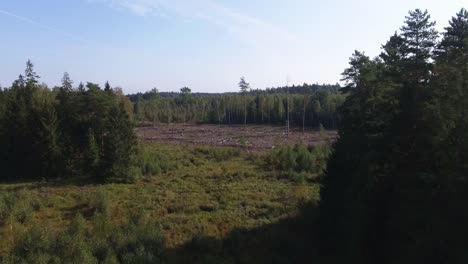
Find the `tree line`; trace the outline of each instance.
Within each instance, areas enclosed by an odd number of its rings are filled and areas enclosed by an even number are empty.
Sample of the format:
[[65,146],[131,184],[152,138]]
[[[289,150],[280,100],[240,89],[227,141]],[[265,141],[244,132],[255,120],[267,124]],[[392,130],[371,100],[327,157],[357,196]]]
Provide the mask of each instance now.
[[284,125],[288,119],[288,112],[291,125],[301,127],[317,127],[322,126],[332,129],[337,128],[340,118],[336,109],[343,103],[345,96],[339,93],[340,85],[332,85],[304,84],[300,86],[269,88],[265,90],[251,89],[249,84],[242,78],[239,84],[241,91],[237,93],[224,93],[220,94],[192,93],[188,87],[181,88],[180,93],[159,92],[156,88],[149,92],[129,95],[129,97],[134,104],[134,113],[136,121],[152,125],[163,123],[188,123],[229,124],[257,124]]
[[133,129],[135,122],[151,124],[179,122],[184,123],[239,124],[265,124],[278,125],[283,124],[289,118],[293,126],[323,126],[334,129],[340,121],[336,109],[344,100],[344,96],[338,93],[339,85],[307,85],[275,88],[263,90],[252,90],[245,80],[242,93],[210,94],[193,94],[188,87],[182,88],[180,93],[160,93],[155,89],[148,93],[125,96],[120,88],[112,88],[107,81],[103,89],[97,84],[89,82],[75,87],[68,73],[64,73],[61,86],[50,89],[47,85],[39,83],[40,78],[35,71],[32,63],[28,60],[25,71],[11,86],[0,90],[0,164],[3,169],[1,180],[47,179],[68,175],[88,176],[101,181],[117,180],[124,181],[132,178],[133,165],[137,163],[135,144],[136,140]]
[[339,110],[342,119],[339,128],[339,139],[336,143],[323,182],[320,207],[321,254],[331,263],[466,263],[468,256],[466,252],[468,212],[468,133],[468,13],[464,8],[454,16],[441,35],[436,31],[427,11],[417,9],[410,12],[401,28],[382,47],[382,52],[377,58],[370,58],[357,50],[350,59],[350,66],[343,72],[344,90],[349,95]]
[[120,181],[128,179],[132,156],[135,151],[135,144],[136,140],[130,115],[132,111],[128,111],[129,101],[119,89],[112,89],[108,82],[103,89],[95,83],[79,84],[78,88],[73,88],[73,83],[68,74],[64,74],[62,81],[62,86],[51,89],[44,85],[39,83],[39,77],[34,70],[33,64],[28,60],[24,75],[20,75],[10,88],[0,90],[0,166],[2,170],[0,180],[48,179],[62,176],[85,175],[100,181],[116,180]]

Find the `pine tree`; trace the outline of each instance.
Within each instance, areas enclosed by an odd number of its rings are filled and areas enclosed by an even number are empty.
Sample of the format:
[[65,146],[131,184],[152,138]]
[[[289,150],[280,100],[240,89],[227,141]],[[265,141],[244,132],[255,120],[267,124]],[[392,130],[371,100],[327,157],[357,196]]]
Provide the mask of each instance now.
[[183,123],[185,124],[187,120],[187,117],[188,109],[191,103],[191,89],[187,87],[184,87],[180,89],[181,95],[182,113],[183,117]]
[[244,101],[244,127],[247,123],[247,94],[250,88],[250,84],[246,82],[244,77],[241,77],[239,84],[241,94],[242,94]]
[[108,81],[106,81],[104,91],[109,92],[112,90],[112,89]]
[[159,112],[160,104],[160,99],[159,92],[157,88],[153,88],[151,91],[151,98],[148,100],[146,105],[147,111],[150,115],[150,120],[152,121],[153,127],[155,127],[159,120],[158,116]]
[[435,23],[430,21],[430,16],[427,11],[423,11],[417,9],[409,12],[409,16],[406,17],[405,25],[401,29],[401,35],[404,40],[405,67],[404,78],[406,82],[404,93],[404,97],[409,99],[402,102],[403,111],[408,111],[412,118],[417,118],[413,115],[416,115],[413,108],[417,106],[427,93],[425,85],[428,83],[431,75],[432,65],[429,60],[432,57],[438,35],[437,31],[434,29]]
[[401,162],[399,167],[408,169],[407,174],[411,170],[415,171],[425,166],[423,158],[426,146],[422,137],[426,128],[421,118],[424,116],[423,109],[424,102],[428,97],[430,93],[428,84],[432,75],[432,64],[431,60],[436,45],[436,41],[438,34],[434,28],[435,22],[430,22],[430,16],[426,11],[422,12],[419,8],[414,11],[410,11],[405,21],[405,25],[401,28],[406,56],[403,60],[404,69],[399,77],[400,84],[401,88],[399,90],[400,113],[395,128],[398,132],[393,134],[396,142],[395,154]]
[[84,159],[85,164],[82,166],[86,167],[84,169],[85,172],[89,173],[94,176],[95,175],[99,175],[100,153],[99,147],[96,138],[95,134],[92,128],[89,128],[87,135],[87,144]]
[[100,157],[100,163],[99,174],[104,176],[104,180],[109,181],[120,181],[127,182],[133,180],[129,174],[130,172],[131,160],[135,150],[136,139],[134,135],[132,124],[124,108],[123,104],[113,106],[109,111],[105,123],[105,129],[106,131],[103,139],[102,150]]
[[48,92],[43,92],[40,107],[35,114],[35,118],[38,122],[35,126],[35,132],[38,140],[37,144],[38,146],[37,154],[39,155],[38,160],[40,161],[41,175],[44,178],[52,178],[59,177],[64,172],[65,158],[62,154],[63,154],[60,143],[59,122],[53,97]]
[[70,78],[69,74],[66,72],[64,72],[61,82],[62,82],[62,84],[61,88],[65,90],[66,91],[71,91],[73,89],[72,84],[73,86],[73,82]]
[[302,121],[302,133],[305,133],[305,129],[306,111],[308,95],[307,93],[308,89],[307,84],[304,84],[303,104]]
[[81,81],[80,84],[78,86],[78,91],[81,92],[85,92],[85,88],[83,83]]
[[382,54],[381,52],[380,57],[388,68],[389,72],[393,78],[397,78],[401,83],[401,77],[403,73],[404,69],[404,63],[406,58],[408,54],[407,46],[403,37],[395,32],[394,36],[391,36],[389,40],[386,44],[382,46]]
[[428,173],[437,188],[432,189],[437,201],[431,206],[437,226],[433,230],[433,238],[446,242],[440,247],[447,255],[446,262],[455,263],[459,260],[467,262],[462,244],[466,244],[466,234],[468,230],[465,224],[468,220],[468,214],[465,208],[468,202],[468,198],[466,194],[468,178],[468,169],[467,165],[468,155],[468,137],[466,133],[468,126],[467,109],[468,99],[468,12],[463,9],[450,20],[439,46],[435,60],[434,76],[430,86],[430,98],[425,106],[426,113],[425,120],[428,135],[425,139],[430,148],[427,155],[427,159],[431,169]]
[[26,84],[37,84],[40,77],[38,76],[34,70],[34,66],[30,60],[28,60],[26,64],[25,76],[26,78],[25,80]]
[[[405,41],[405,47],[408,55],[409,63],[421,67],[414,75],[409,77],[415,78],[416,82],[421,82],[428,81],[429,77],[427,71],[430,71],[430,64],[428,60],[432,57],[432,52],[435,47],[438,34],[434,27],[436,23],[429,21],[431,17],[426,10],[424,12],[419,9],[409,12],[409,16],[406,16],[405,25],[401,29],[401,34]],[[413,70],[416,70],[416,66],[414,66]]]
[[344,71],[345,89],[348,95],[340,110],[342,121],[332,157],[329,162],[321,191],[320,218],[322,254],[332,257],[331,263],[353,262],[359,263],[465,263],[467,258],[462,244],[466,244],[466,223],[468,216],[464,208],[468,201],[466,190],[468,139],[466,132],[468,125],[466,109],[468,65],[465,44],[467,39],[468,17],[463,10],[451,21],[433,62],[437,34],[427,13],[416,9],[407,17],[401,35],[394,34],[384,46],[380,58],[372,60],[356,52],[351,59],[350,67]]

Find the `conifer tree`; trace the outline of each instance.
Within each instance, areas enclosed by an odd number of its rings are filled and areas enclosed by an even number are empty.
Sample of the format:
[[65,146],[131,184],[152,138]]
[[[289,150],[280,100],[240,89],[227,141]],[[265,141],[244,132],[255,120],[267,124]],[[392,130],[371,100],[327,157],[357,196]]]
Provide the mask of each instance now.
[[70,77],[68,73],[66,72],[64,72],[61,82],[62,84],[61,88],[65,90],[66,91],[71,91],[73,88],[73,82]]
[[36,84],[38,83],[38,79],[40,78],[34,70],[34,66],[30,60],[28,60],[26,64],[25,75],[25,80],[26,84]]
[[106,81],[104,91],[109,92],[112,90],[112,89],[108,81]]
[[241,77],[239,84],[241,94],[242,94],[244,101],[244,125],[248,124],[247,123],[247,94],[250,88],[250,84],[246,82],[244,77]]

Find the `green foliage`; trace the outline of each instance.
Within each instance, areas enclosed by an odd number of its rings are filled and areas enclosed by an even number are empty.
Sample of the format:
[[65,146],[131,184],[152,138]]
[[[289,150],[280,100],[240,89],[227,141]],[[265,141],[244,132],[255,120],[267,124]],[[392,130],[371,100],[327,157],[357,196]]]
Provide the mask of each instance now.
[[95,194],[95,196],[91,199],[90,204],[91,208],[93,208],[94,212],[94,214],[98,214],[108,218],[109,214],[109,210],[110,210],[109,206],[109,202],[104,189],[99,189]]
[[101,203],[96,213],[89,223],[78,213],[68,227],[62,232],[53,232],[46,226],[34,225],[24,232],[20,231],[16,234],[17,238],[9,255],[4,259],[3,263],[122,263],[161,263],[161,257],[165,244],[158,227],[153,220],[143,213],[132,215],[125,225],[119,226],[113,223],[103,208],[104,193],[98,192],[97,202]]
[[462,9],[450,22],[439,47],[437,47],[437,34],[427,12],[418,9],[410,12],[400,33],[395,33],[383,47],[383,52],[379,58],[371,59],[358,51],[350,58],[350,67],[342,74],[346,85],[343,91],[349,94],[339,111],[341,118],[339,137],[327,167],[327,172],[322,181],[320,209],[321,253],[329,263],[463,263],[467,261],[466,251],[459,245],[466,244],[466,222],[468,218],[465,208],[468,198],[466,194],[466,167],[468,144],[465,131],[467,127],[466,116],[468,48],[468,13]]
[[330,148],[327,146],[311,146],[307,147],[301,143],[292,147],[290,146],[282,147],[272,150],[266,157],[267,166],[271,167],[282,175],[286,175],[296,182],[303,182],[310,178],[315,178],[323,173],[327,163],[328,158],[331,152]]
[[1,106],[0,123],[0,166],[5,169],[0,180],[45,179],[79,175],[87,175],[99,181],[119,181],[126,182],[132,180],[133,176],[130,170],[132,156],[135,150],[136,139],[133,133],[133,127],[126,109],[126,102],[119,93],[115,92],[111,89],[104,91],[96,84],[88,83],[86,91],[83,86],[78,90],[73,90],[69,75],[65,73],[62,80],[63,86],[52,92],[46,87],[37,84],[39,78],[34,71],[32,62],[28,61],[25,73],[26,79],[21,75],[11,88],[1,92],[0,98],[5,104]]
[[[133,184],[91,184],[83,185],[83,181],[71,181],[67,179],[41,182],[0,184],[0,194],[4,189],[16,196],[19,189],[25,188],[25,193],[31,197],[33,213],[32,221],[22,224],[15,220],[12,226],[0,224],[0,259],[1,263],[29,263],[30,259],[53,261],[60,263],[151,263],[163,260],[167,263],[202,263],[206,261],[222,262],[242,258],[244,263],[258,263],[272,252],[277,252],[267,259],[268,263],[280,256],[286,260],[290,257],[295,259],[300,250],[295,250],[295,243],[307,235],[297,229],[302,238],[297,238],[296,231],[291,232],[291,227],[297,224],[297,219],[291,220],[291,225],[275,228],[283,220],[297,217],[303,205],[310,202],[317,203],[319,184],[295,184],[300,182],[309,181],[309,174],[301,173],[303,179],[286,179],[271,176],[270,170],[264,164],[264,155],[248,152],[233,148],[153,144],[140,144],[136,158],[138,165],[143,156],[148,164],[159,164],[163,167],[168,166],[168,171],[159,173],[157,177],[141,177]],[[287,251],[281,249],[281,244],[290,244]],[[25,244],[31,250],[24,250]],[[133,168],[139,170],[140,164]]]
[[188,153],[179,151],[169,146],[159,145],[141,145],[135,157],[135,162],[136,166],[132,168],[136,171],[133,173],[145,176],[152,176],[164,174],[176,170],[181,167],[186,166],[195,166],[203,164],[205,160],[211,160],[217,162],[222,162],[241,156],[241,150],[234,148],[225,148],[205,146],[198,146],[192,149]]
[[[164,247],[164,241],[159,232],[157,227],[148,221],[130,222],[122,227],[116,226],[104,218],[92,220],[90,229],[88,228],[82,216],[78,215],[65,232],[58,234],[53,234],[45,227],[34,226],[23,234],[20,234],[10,255],[6,258],[5,263],[109,263],[161,263],[161,254]],[[106,225],[105,229],[95,232],[96,228],[100,228],[104,224]]]
[[147,145],[142,145],[139,149],[136,158],[136,162],[137,166],[141,171],[142,176],[153,176],[168,172],[178,168],[178,163],[182,157],[175,155],[170,149],[163,147],[158,148],[157,146]]
[[195,155],[200,154],[202,154],[205,158],[214,160],[218,162],[225,161],[235,157],[239,157],[241,152],[241,150],[237,148],[224,148],[204,146],[199,146],[194,149],[194,153]]
[[[337,127],[340,119],[337,113],[337,108],[343,103],[345,96],[338,93],[339,85],[331,85],[305,84],[301,86],[284,87],[264,90],[251,90],[243,83],[244,92],[234,94],[230,93],[222,94],[200,94],[183,92],[179,93],[156,93],[152,91],[142,94],[129,95],[134,105],[136,120],[142,125],[151,124],[155,125],[159,122],[169,123],[174,122],[208,123],[215,124],[244,124],[245,120],[249,124],[267,124],[284,125],[286,118],[286,106],[287,98],[286,91],[290,90],[290,122],[292,126],[302,126],[304,121],[304,126],[318,127],[320,123],[327,128],[333,129]],[[304,93],[310,95],[304,97]]]
[[8,191],[0,192],[0,225],[8,224],[12,224],[14,222],[18,222],[24,224],[30,222],[33,216],[34,211],[37,211],[41,209],[42,205],[25,190],[19,191]]

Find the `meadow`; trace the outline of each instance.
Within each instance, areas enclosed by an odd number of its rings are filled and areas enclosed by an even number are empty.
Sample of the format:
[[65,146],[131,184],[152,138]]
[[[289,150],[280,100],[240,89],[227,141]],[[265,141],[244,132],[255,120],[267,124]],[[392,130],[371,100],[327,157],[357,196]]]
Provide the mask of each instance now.
[[[62,179],[34,182],[0,184],[0,237],[0,254],[6,261],[13,258],[17,249],[25,247],[24,241],[33,240],[35,244],[40,244],[31,232],[37,226],[47,233],[46,240],[52,240],[55,248],[69,228],[75,226],[78,216],[90,233],[95,233],[100,217],[108,225],[118,229],[126,226],[137,216],[150,221],[152,225],[148,230],[155,233],[161,243],[158,249],[157,261],[172,263],[267,263],[271,260],[279,261],[302,257],[297,252],[305,252],[297,247],[288,249],[287,243],[311,239],[310,234],[306,237],[303,230],[313,222],[303,220],[304,209],[314,207],[319,199],[319,186],[316,182],[327,159],[313,152],[323,147],[310,148],[290,146],[271,151],[253,152],[245,148],[179,144],[165,144],[146,141],[139,146],[137,166],[139,176],[131,184],[97,184],[85,178]],[[316,162],[317,169],[287,171],[281,170],[282,155],[292,155],[294,162],[300,159],[300,150],[310,154],[308,163]],[[96,250],[86,246],[93,256]],[[38,252],[46,252],[50,249],[42,248]],[[31,259],[37,260],[39,256],[35,255]],[[283,165],[290,169],[295,166]],[[61,261],[67,258],[60,256]],[[18,254],[24,257],[24,252]]]

